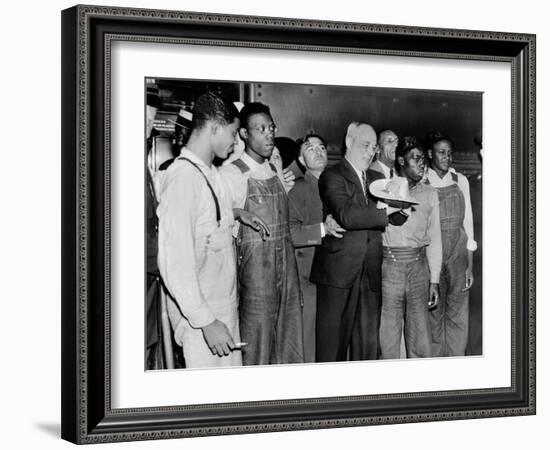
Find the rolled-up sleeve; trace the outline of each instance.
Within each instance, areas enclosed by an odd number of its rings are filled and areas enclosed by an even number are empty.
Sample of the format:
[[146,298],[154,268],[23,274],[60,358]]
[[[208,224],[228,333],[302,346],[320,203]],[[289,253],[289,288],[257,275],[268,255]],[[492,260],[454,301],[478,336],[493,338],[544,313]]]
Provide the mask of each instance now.
[[200,174],[189,173],[179,169],[166,176],[161,195],[161,201],[158,208],[159,224],[159,253],[158,260],[160,273],[168,290],[177,303],[183,315],[193,328],[201,328],[213,322],[215,317],[206,302],[200,288],[199,282],[195,248],[195,226],[201,199],[201,181],[204,185],[204,179],[199,179]]
[[430,243],[427,247],[426,252],[430,273],[430,283],[439,283],[442,261],[442,246],[440,224],[439,202],[437,192],[434,190],[431,196],[431,211],[428,218],[428,234],[430,239]]

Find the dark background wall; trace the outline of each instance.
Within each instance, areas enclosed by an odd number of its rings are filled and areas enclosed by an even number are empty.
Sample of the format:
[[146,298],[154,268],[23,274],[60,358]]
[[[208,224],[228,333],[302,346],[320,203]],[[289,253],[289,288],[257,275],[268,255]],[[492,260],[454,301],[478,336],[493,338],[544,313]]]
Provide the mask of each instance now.
[[206,90],[225,94],[232,100],[241,102],[258,101],[265,103],[271,108],[273,118],[279,129],[277,135],[296,139],[310,132],[318,133],[327,141],[331,163],[340,159],[345,132],[348,124],[353,121],[363,121],[371,124],[378,131],[387,128],[394,130],[398,136],[413,135],[424,137],[430,130],[438,130],[451,136],[455,142],[454,163],[456,168],[467,176],[476,175],[482,171],[474,136],[481,136],[482,122],[482,92],[445,91],[389,88],[312,85],[272,83],[231,82],[159,79],[157,83],[164,106],[158,117],[156,128],[162,131],[161,137],[169,139],[174,129],[173,121],[181,107],[191,111],[196,97]]

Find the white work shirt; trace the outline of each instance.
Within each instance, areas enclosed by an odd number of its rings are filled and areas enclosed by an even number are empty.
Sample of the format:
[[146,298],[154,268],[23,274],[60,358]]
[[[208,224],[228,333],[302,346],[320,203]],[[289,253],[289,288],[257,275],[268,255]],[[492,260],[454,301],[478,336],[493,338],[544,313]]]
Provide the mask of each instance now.
[[467,250],[474,251],[477,249],[477,244],[474,238],[473,218],[470,194],[469,183],[465,176],[457,172],[452,168],[447,172],[443,178],[440,178],[438,174],[432,169],[428,167],[427,174],[427,178],[431,186],[435,188],[441,188],[449,186],[455,183],[452,176],[452,173],[456,174],[458,187],[459,187],[463,194],[465,203],[465,208],[463,226],[468,239],[467,244]]
[[216,222],[216,209],[212,194],[203,176],[198,169],[187,161],[176,159],[166,171],[160,186],[159,201],[157,212],[159,219],[159,245],[158,264],[161,275],[168,290],[177,303],[183,315],[193,328],[201,328],[211,323],[219,317],[218,312],[233,306],[236,313],[236,270],[231,229],[234,223],[230,198],[227,194],[227,189],[216,167],[209,167],[193,153],[184,148],[180,156],[187,158],[196,164],[209,181],[218,199],[221,212],[221,226]]

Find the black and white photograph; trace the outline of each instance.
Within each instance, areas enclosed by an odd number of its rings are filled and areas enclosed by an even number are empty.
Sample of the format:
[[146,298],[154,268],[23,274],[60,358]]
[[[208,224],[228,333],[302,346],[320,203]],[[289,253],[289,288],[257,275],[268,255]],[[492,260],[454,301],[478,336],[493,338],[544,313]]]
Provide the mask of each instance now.
[[302,364],[426,358],[473,357],[483,355],[482,186],[483,92],[379,87],[278,83],[255,80],[210,80],[151,77],[144,79],[145,134],[144,139],[145,215],[144,370],[192,369],[283,364]]

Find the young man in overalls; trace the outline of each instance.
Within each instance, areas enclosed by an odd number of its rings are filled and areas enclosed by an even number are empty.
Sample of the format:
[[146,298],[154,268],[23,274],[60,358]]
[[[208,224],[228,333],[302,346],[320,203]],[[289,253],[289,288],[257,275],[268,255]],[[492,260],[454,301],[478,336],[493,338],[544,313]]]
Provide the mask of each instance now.
[[240,135],[245,144],[245,149],[240,158],[223,167],[221,172],[231,191],[234,208],[241,208],[260,217],[269,229],[269,235],[262,236],[246,227],[239,227],[237,234],[239,297],[239,315],[241,339],[248,344],[242,350],[244,365],[260,365],[304,362],[301,299],[296,262],[289,229],[288,212],[288,200],[283,175],[268,161],[273,151],[276,128],[268,107],[260,103],[249,103],[240,112]]
[[433,350],[433,356],[465,356],[468,339],[469,311],[469,290],[473,284],[473,254],[477,247],[474,237],[472,208],[470,198],[469,183],[465,176],[457,172],[451,167],[452,161],[453,142],[451,138],[434,131],[427,138],[428,153],[431,165],[427,173],[427,181],[438,190],[439,201],[443,256],[440,286],[440,301],[438,307],[431,311]]
[[234,105],[208,92],[197,99],[193,112],[192,130],[188,142],[174,162],[168,168],[160,186],[160,200],[157,210],[159,221],[159,247],[158,264],[162,278],[173,300],[168,302],[168,311],[176,342],[183,348],[186,367],[239,366],[242,362],[241,358],[237,306],[235,247],[232,234],[235,217],[257,229],[259,222],[252,216],[233,210],[229,193],[216,167],[212,163],[215,156],[224,160],[233,149],[239,125],[238,113]]

